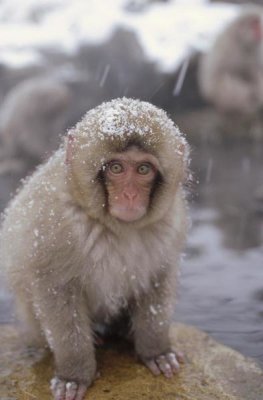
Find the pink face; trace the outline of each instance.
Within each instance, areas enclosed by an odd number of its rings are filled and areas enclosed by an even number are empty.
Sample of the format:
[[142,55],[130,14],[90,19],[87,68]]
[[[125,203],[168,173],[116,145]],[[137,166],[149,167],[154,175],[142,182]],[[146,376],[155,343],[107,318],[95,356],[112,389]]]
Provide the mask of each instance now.
[[126,222],[130,222],[135,221],[143,217],[146,213],[149,206],[151,190],[152,190],[159,166],[158,160],[152,155],[140,150],[132,148],[127,151],[116,155],[105,167],[105,173],[106,185],[108,196],[109,213],[114,217]]
[[257,41],[261,41],[262,39],[262,30],[261,19],[258,17],[253,17],[255,18],[251,18],[250,23],[250,27],[253,33],[254,39]]
[[242,39],[244,43],[248,45],[253,44],[257,44],[261,43],[263,35],[262,28],[262,20],[260,16],[251,16],[247,18],[246,19],[240,26],[239,28],[241,36]]

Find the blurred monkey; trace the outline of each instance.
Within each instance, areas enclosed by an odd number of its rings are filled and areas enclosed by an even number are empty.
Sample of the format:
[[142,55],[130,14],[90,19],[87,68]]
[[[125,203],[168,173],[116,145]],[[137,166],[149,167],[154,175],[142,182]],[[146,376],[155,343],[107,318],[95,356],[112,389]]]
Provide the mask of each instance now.
[[47,342],[55,356],[56,374],[50,385],[56,400],[81,400],[97,374],[94,347],[96,324],[109,325],[125,313],[130,321],[130,334],[133,339],[136,352],[144,364],[156,375],[163,373],[168,379],[178,371],[182,356],[172,348],[168,334],[174,307],[178,266],[187,228],[187,214],[183,183],[187,179],[188,159],[188,146],[184,138],[165,112],[146,102],[124,98],[105,103],[88,112],[75,128],[71,129],[61,147],[49,160],[34,173],[11,203],[5,214],[1,234],[1,264],[7,271],[16,295],[17,304],[29,344],[40,346]]
[[263,26],[262,19],[263,13],[260,7],[252,7],[246,9],[242,14],[227,27],[223,33],[219,35],[210,51],[201,58],[199,69],[199,83],[202,94],[205,98],[213,103],[218,110],[225,113],[230,112],[249,114],[258,112],[263,107]]
[[42,161],[46,155],[57,148],[59,141],[59,134],[63,133],[65,129],[67,109],[70,101],[70,92],[66,85],[51,78],[36,77],[25,81],[14,87],[7,95],[1,107],[0,114],[0,134],[1,148],[0,159],[2,163],[0,170],[11,168],[16,169],[16,165],[20,168],[24,165],[25,170],[34,166]]

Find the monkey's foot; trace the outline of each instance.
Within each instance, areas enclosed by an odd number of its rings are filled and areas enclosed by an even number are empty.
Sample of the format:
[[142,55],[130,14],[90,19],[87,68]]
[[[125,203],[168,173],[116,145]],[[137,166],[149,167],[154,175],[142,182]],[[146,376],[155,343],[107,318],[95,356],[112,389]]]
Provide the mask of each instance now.
[[79,384],[75,382],[68,382],[63,380],[56,377],[55,377],[51,380],[51,384],[50,387],[55,400],[83,400],[84,397],[87,389],[87,385],[83,384]]
[[170,351],[170,352],[165,353],[150,359],[142,359],[143,362],[148,369],[156,376],[161,374],[162,373],[166,378],[170,378],[179,371],[180,365],[179,367],[179,362],[181,363],[185,362],[184,361],[183,353]]

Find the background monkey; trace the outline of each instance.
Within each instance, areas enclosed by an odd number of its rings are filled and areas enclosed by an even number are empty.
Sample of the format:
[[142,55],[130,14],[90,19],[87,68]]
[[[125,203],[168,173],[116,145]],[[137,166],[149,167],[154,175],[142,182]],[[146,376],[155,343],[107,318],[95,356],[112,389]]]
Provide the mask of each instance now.
[[8,271],[11,283],[16,293],[17,305],[31,344],[41,346],[47,341],[55,356],[56,374],[51,385],[55,400],[68,399],[77,400],[82,399],[88,386],[93,382],[96,372],[96,366],[94,346],[94,330],[97,323],[108,324],[124,312],[129,315],[132,335],[136,352],[147,367],[156,375],[161,373],[170,378],[179,368],[180,355],[171,348],[168,333],[174,306],[176,271],[186,234],[187,220],[185,199],[182,184],[186,180],[188,159],[188,147],[184,138],[165,112],[148,103],[124,98],[105,103],[89,112],[69,133],[64,143],[48,162],[39,168],[25,184],[6,211],[1,234],[1,262]]
[[199,71],[199,83],[201,91],[204,97],[215,105],[221,112],[235,112],[249,114],[259,111],[263,104],[263,27],[262,23],[263,13],[261,7],[251,7],[246,10],[235,20],[219,35],[210,51],[205,55],[201,59]]
[[[41,162],[45,157],[57,148],[60,140],[59,135],[65,130],[67,110],[70,103],[71,95],[67,85],[53,78],[43,77],[36,77],[22,82],[13,88],[7,95],[1,107],[0,120],[0,139],[2,148],[0,158],[10,164],[20,163],[19,170],[24,163],[25,170],[31,169]],[[0,171],[4,166],[4,164],[0,166]]]

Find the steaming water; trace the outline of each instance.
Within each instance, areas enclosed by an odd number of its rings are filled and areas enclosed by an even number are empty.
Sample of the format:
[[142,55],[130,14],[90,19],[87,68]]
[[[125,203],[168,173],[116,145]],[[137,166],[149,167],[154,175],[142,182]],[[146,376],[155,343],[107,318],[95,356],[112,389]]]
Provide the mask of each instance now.
[[262,144],[227,144],[193,149],[193,167],[201,181],[197,188],[198,195],[191,209],[193,224],[189,238],[187,251],[182,267],[180,297],[176,314],[177,319],[197,326],[213,335],[218,340],[254,358],[263,363],[263,148]]

